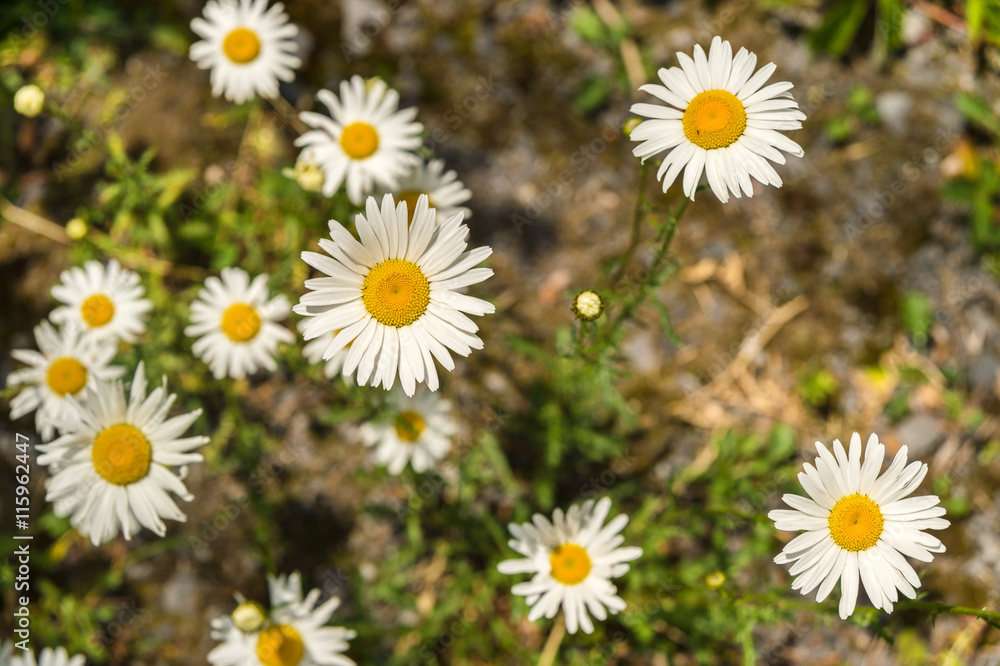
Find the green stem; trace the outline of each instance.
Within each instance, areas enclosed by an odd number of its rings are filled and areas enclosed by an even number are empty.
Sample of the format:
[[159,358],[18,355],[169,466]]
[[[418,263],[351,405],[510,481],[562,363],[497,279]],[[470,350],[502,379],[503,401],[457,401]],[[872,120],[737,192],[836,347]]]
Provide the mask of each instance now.
[[558,651],[566,632],[565,622],[561,613],[557,618],[543,648],[543,650],[538,662],[538,666],[552,666],[555,662]]
[[670,216],[667,224],[660,232],[660,244],[653,261],[649,274],[646,279],[624,303],[616,317],[609,324],[600,341],[605,344],[615,341],[623,325],[644,302],[649,292],[645,287],[656,282],[663,271],[668,265],[666,261],[669,255],[670,247],[677,230],[679,221],[690,204],[690,199],[685,198],[674,214]]
[[610,279],[610,283],[613,287],[621,278],[624,273],[639,242],[641,231],[641,224],[647,201],[645,192],[649,168],[647,163],[643,162],[640,167],[639,180],[639,186],[633,216],[630,241]]

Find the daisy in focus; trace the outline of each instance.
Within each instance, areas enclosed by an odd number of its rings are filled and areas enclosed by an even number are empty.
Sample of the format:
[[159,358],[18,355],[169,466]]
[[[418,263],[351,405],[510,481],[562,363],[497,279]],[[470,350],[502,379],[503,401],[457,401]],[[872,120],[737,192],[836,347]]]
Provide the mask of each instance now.
[[395,204],[391,195],[384,195],[380,209],[374,197],[368,197],[365,214],[357,214],[355,222],[360,242],[340,223],[331,220],[329,226],[332,240],[321,239],[320,246],[329,256],[313,252],[302,252],[303,261],[330,277],[309,279],[304,283],[309,291],[292,310],[311,319],[302,328],[306,341],[339,330],[322,355],[329,360],[351,343],[342,370],[346,377],[356,373],[357,385],[392,387],[397,376],[406,395],[413,396],[416,384],[425,382],[432,392],[439,388],[435,359],[450,372],[455,366],[449,350],[466,357],[484,344],[475,334],[479,328],[466,314],[479,316],[495,312],[494,305],[456,290],[484,281],[494,273],[490,268],[474,268],[493,253],[489,246],[467,250],[468,229],[459,214],[437,225],[437,210],[428,207],[427,195],[420,196],[410,225],[406,203]]
[[111,259],[106,266],[97,261],[89,261],[82,267],[74,267],[60,273],[61,283],[52,288],[51,293],[54,298],[64,304],[50,314],[51,321],[64,325],[74,325],[96,337],[105,337],[132,343],[145,331],[145,319],[153,304],[143,297],[145,293],[138,274],[122,267],[117,260]]
[[643,160],[669,149],[657,173],[665,192],[684,168],[683,189],[685,196],[693,199],[703,171],[712,190],[723,203],[728,201],[730,192],[738,198],[753,195],[752,177],[762,183],[781,187],[782,181],[768,161],[784,165],[785,159],[780,150],[801,158],[803,149],[780,131],[799,129],[805,117],[789,92],[794,84],[784,82],[763,86],[777,68],[772,62],[755,72],[757,56],[743,48],[733,57],[731,44],[717,36],[713,39],[708,57],[700,45],[694,46],[694,59],[684,53],[676,53],[681,67],[661,68],[657,74],[664,85],[650,84],[639,87],[667,104],[636,103],[631,108],[631,112],[648,119],[639,124],[630,134],[631,141],[642,141],[632,152]]
[[626,604],[617,594],[617,588],[609,580],[624,575],[630,568],[628,563],[640,557],[643,551],[637,547],[618,547],[625,540],[619,534],[628,522],[626,514],[619,515],[604,525],[611,507],[609,497],[596,502],[589,500],[580,505],[572,505],[565,515],[561,509],[555,509],[552,522],[540,514],[535,514],[531,523],[510,524],[508,528],[513,537],[508,544],[525,558],[500,561],[497,569],[504,574],[534,574],[532,580],[513,585],[512,594],[525,596],[530,609],[528,619],[535,622],[539,617],[553,618],[561,607],[564,613],[567,631],[572,634],[580,627],[586,633],[593,633],[594,627],[590,615],[601,621],[606,619],[608,610],[614,615],[626,608]]
[[809,498],[785,493],[782,500],[795,510],[773,510],[767,515],[781,531],[805,531],[788,543],[774,561],[779,564],[792,564],[789,573],[796,577],[791,587],[806,595],[818,587],[816,600],[821,603],[830,593],[837,582],[841,582],[840,618],[847,619],[855,609],[860,581],[873,605],[890,613],[898,598],[897,589],[912,600],[921,581],[903,555],[925,562],[933,561],[933,553],[945,552],[944,544],[923,530],[947,528],[951,523],[941,517],[946,513],[937,496],[929,495],[907,498],[920,484],[928,470],[926,463],[913,462],[906,467],[907,447],[902,446],[883,475],[879,475],[886,450],[873,433],[868,440],[861,464],[861,437],[855,432],[846,453],[840,441],[835,439],[833,455],[821,442],[815,443],[819,454],[815,466],[806,463],[798,477]]
[[81,329],[70,324],[58,330],[45,320],[33,329],[39,351],[29,350],[12,350],[12,357],[31,366],[9,373],[7,386],[27,385],[19,394],[11,400],[11,421],[35,410],[36,429],[44,441],[51,440],[55,433],[55,424],[72,420],[74,413],[66,396],[81,397],[86,387],[96,388],[97,382],[110,380],[121,376],[126,371],[123,367],[109,365],[116,352],[115,346],[107,341],[100,342],[95,339],[80,335]]
[[13,643],[7,642],[0,645],[0,666],[84,666],[86,659],[85,655],[76,655],[71,658],[64,647],[54,648],[44,648],[39,655],[37,661],[30,647],[23,651],[19,649],[17,655],[13,654],[14,648]]
[[457,431],[457,425],[452,415],[452,404],[434,392],[422,391],[415,397],[407,398],[401,391],[395,390],[390,393],[389,400],[390,409],[394,416],[391,421],[380,423],[367,423],[362,426],[361,436],[366,446],[375,447],[374,458],[378,464],[386,466],[390,474],[398,476],[409,462],[415,472],[422,473],[432,469],[451,447],[451,438]]
[[[176,397],[166,392],[166,384],[147,394],[144,366],[140,361],[133,378],[127,400],[122,382],[98,383],[96,389],[88,389],[85,401],[70,400],[74,418],[59,426],[63,434],[51,443],[39,446],[38,464],[51,467],[45,500],[54,502],[54,513],[59,517],[70,516],[70,523],[96,546],[111,540],[120,530],[127,541],[143,525],[162,537],[166,531],[162,517],[184,522],[187,518],[167,493],[172,493],[186,501],[194,499],[183,484],[187,464],[202,461],[202,456],[191,451],[209,442],[205,436],[182,437],[201,413],[201,409],[167,419],[167,415]],[[181,466],[179,475],[169,468]]]
[[471,209],[460,205],[472,198],[472,192],[459,180],[454,170],[444,171],[444,160],[435,159],[425,163],[421,162],[411,174],[401,180],[393,192],[395,200],[406,202],[411,221],[418,197],[422,194],[428,195],[428,206],[438,210],[438,221],[444,221],[461,212],[466,220],[471,216]]
[[199,338],[193,345],[192,352],[209,365],[216,380],[225,377],[240,379],[262,367],[272,372],[278,368],[274,356],[279,343],[291,343],[294,339],[293,333],[277,323],[289,315],[290,307],[285,295],[280,295],[270,298],[267,289],[268,275],[258,275],[251,283],[248,273],[240,268],[229,267],[221,270],[221,280],[213,276],[208,278],[191,308],[191,324],[185,328],[185,335]]
[[345,628],[324,626],[341,603],[338,597],[334,597],[319,605],[320,589],[314,589],[303,600],[300,574],[296,572],[288,576],[268,577],[271,611],[267,612],[258,604],[237,595],[238,606],[230,616],[222,616],[212,620],[212,638],[223,642],[208,653],[208,662],[216,666],[356,666],[354,661],[342,654],[349,648],[348,641],[356,637],[356,632]]
[[360,205],[365,196],[373,192],[376,185],[386,191],[396,191],[399,181],[420,164],[420,159],[412,151],[421,145],[422,124],[415,122],[417,108],[398,110],[399,94],[379,78],[367,83],[356,74],[348,81],[341,81],[339,98],[328,90],[320,90],[316,96],[329,110],[332,118],[313,112],[302,112],[299,118],[312,129],[297,139],[295,145],[306,146],[311,158],[319,161],[325,176],[323,195],[332,196],[346,180],[346,193],[353,204]]
[[278,80],[289,82],[294,80],[294,70],[302,65],[298,53],[299,48],[294,38],[298,33],[298,28],[289,22],[282,3],[277,3],[267,10],[267,0],[209,0],[203,11],[204,16],[191,20],[191,29],[203,39],[190,47],[190,56],[200,69],[211,69],[212,96],[224,95],[226,99],[239,104],[257,95],[269,98],[278,97]]

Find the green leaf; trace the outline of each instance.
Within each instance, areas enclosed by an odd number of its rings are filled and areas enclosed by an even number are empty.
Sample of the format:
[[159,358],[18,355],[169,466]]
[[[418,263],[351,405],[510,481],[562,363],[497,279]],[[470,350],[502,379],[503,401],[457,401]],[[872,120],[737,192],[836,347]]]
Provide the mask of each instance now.
[[836,56],[843,56],[849,49],[868,12],[870,5],[868,0],[848,0],[835,5],[833,9],[827,13],[822,22],[812,33],[809,39],[811,47],[817,51],[824,51]]
[[977,96],[966,93],[959,93],[955,98],[955,105],[958,110],[967,120],[988,130],[1000,137],[1000,119],[991,110],[985,101]]
[[933,311],[931,303],[925,295],[919,292],[910,292],[904,295],[901,305],[901,317],[903,326],[918,345],[924,346],[933,321]]

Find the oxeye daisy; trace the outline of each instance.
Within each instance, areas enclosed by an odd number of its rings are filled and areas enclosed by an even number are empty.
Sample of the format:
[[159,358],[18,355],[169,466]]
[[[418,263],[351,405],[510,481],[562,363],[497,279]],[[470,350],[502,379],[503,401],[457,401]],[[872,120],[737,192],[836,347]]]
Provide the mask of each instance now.
[[526,557],[499,562],[498,569],[503,574],[535,574],[530,581],[516,584],[512,589],[512,594],[524,596],[531,610],[527,619],[534,621],[543,616],[551,619],[562,607],[568,633],[575,633],[579,627],[588,634],[594,630],[590,615],[601,621],[606,619],[608,610],[614,615],[626,607],[610,580],[624,575],[630,568],[628,563],[640,557],[643,551],[637,547],[619,547],[624,539],[619,534],[629,520],[625,514],[619,515],[604,525],[611,507],[610,498],[603,498],[597,502],[589,500],[580,505],[572,505],[565,515],[561,509],[555,509],[552,522],[540,514],[535,514],[532,523],[511,524],[507,527],[514,538],[508,542],[510,547]]
[[341,603],[339,598],[334,597],[319,605],[320,589],[314,589],[303,600],[300,575],[296,572],[289,576],[268,577],[271,609],[267,614],[260,605],[245,600],[238,595],[239,605],[232,615],[219,617],[212,621],[212,638],[223,642],[208,654],[209,663],[219,666],[355,666],[355,662],[342,654],[349,648],[348,641],[356,637],[356,632],[345,628],[324,626]]
[[784,165],[785,159],[780,150],[801,158],[803,149],[779,131],[799,129],[805,117],[789,92],[794,84],[784,82],[763,86],[777,68],[772,62],[755,72],[757,56],[743,48],[733,57],[730,43],[717,36],[713,39],[708,57],[700,45],[695,46],[693,59],[685,53],[677,53],[681,67],[661,68],[657,74],[664,85],[648,84],[639,88],[663,101],[666,105],[639,103],[630,107],[633,113],[648,118],[631,132],[630,139],[643,142],[632,151],[643,160],[669,149],[657,173],[665,192],[684,168],[684,194],[693,200],[703,170],[713,191],[722,202],[728,202],[730,192],[739,199],[741,191],[749,197],[753,194],[752,177],[762,183],[780,187],[783,182],[767,160]]
[[438,221],[444,221],[461,212],[467,220],[471,215],[471,209],[461,205],[472,197],[471,191],[459,180],[454,170],[444,171],[444,160],[435,159],[425,163],[421,162],[411,174],[403,178],[392,192],[396,201],[406,202],[411,221],[418,197],[422,194],[427,195],[429,207],[438,209]]
[[422,391],[412,398],[403,395],[401,391],[395,390],[390,393],[389,406],[392,416],[391,420],[381,423],[366,423],[361,430],[361,437],[367,446],[375,447],[374,458],[377,463],[386,466],[390,474],[398,475],[409,462],[415,472],[422,473],[432,469],[451,447],[451,437],[457,432],[457,425],[452,415],[452,404],[434,392]]
[[217,380],[227,376],[240,379],[262,367],[272,372],[278,368],[273,356],[279,344],[293,342],[293,333],[277,323],[288,315],[290,308],[284,294],[269,298],[266,274],[259,275],[251,282],[248,274],[243,269],[230,267],[221,270],[221,280],[213,276],[206,279],[204,286],[191,308],[191,324],[185,328],[185,335],[199,338],[192,347],[193,354],[207,362]]
[[35,411],[36,428],[43,440],[50,440],[55,435],[55,424],[70,420],[74,413],[67,400],[67,396],[81,397],[86,387],[95,388],[98,381],[118,378],[126,371],[123,367],[109,365],[115,354],[115,345],[79,334],[81,329],[71,324],[57,330],[47,320],[35,327],[34,334],[39,351],[29,350],[12,350],[12,357],[31,366],[11,373],[6,381],[9,387],[25,385],[24,389],[11,402],[11,420]]
[[227,100],[240,104],[256,95],[272,98],[278,96],[278,81],[293,81],[295,69],[301,65],[298,45],[294,39],[298,32],[297,26],[289,22],[282,3],[276,3],[267,10],[267,0],[210,0],[203,9],[204,18],[199,17],[191,20],[191,29],[203,39],[190,46],[190,56],[200,69],[211,69],[212,96],[224,95]]
[[921,581],[903,555],[927,562],[932,561],[934,553],[944,552],[943,543],[923,530],[947,528],[950,522],[940,517],[946,513],[938,497],[931,495],[907,498],[920,484],[928,470],[926,463],[914,462],[906,467],[907,447],[902,446],[884,474],[879,475],[886,450],[873,433],[866,444],[862,465],[860,435],[854,433],[847,453],[840,441],[835,439],[833,455],[821,442],[815,443],[819,454],[815,468],[807,462],[798,477],[809,498],[785,493],[782,500],[795,510],[774,510],[768,514],[780,531],[807,530],[787,544],[774,561],[779,564],[792,564],[790,572],[795,578],[792,587],[805,595],[818,587],[816,600],[821,603],[829,594],[839,579],[841,583],[840,618],[847,619],[855,609],[860,581],[874,606],[891,614],[893,603],[898,601],[897,589],[912,600]]
[[439,387],[434,358],[450,372],[455,367],[449,349],[465,357],[483,344],[475,334],[479,327],[464,313],[480,316],[495,312],[493,304],[455,291],[490,278],[492,269],[475,267],[493,252],[488,246],[466,251],[469,230],[458,214],[438,225],[436,210],[428,207],[426,194],[420,196],[410,225],[405,202],[395,205],[391,195],[383,196],[381,210],[373,197],[368,197],[365,214],[357,214],[355,223],[361,242],[339,223],[331,220],[329,226],[332,240],[322,239],[320,245],[330,256],[312,252],[302,252],[305,262],[329,276],[307,280],[305,286],[312,291],[304,295],[292,310],[310,318],[303,329],[306,341],[339,330],[323,354],[329,360],[351,343],[343,368],[345,376],[356,373],[357,384],[391,388],[398,374],[405,395],[413,396],[416,384],[424,381],[433,392]]
[[312,129],[297,139],[295,144],[310,150],[310,157],[318,161],[325,175],[323,194],[331,197],[346,179],[346,191],[352,203],[359,206],[366,195],[371,193],[376,185],[388,191],[396,191],[399,179],[409,174],[421,161],[412,151],[421,145],[422,124],[415,122],[417,108],[398,110],[399,95],[381,80],[375,80],[368,84],[359,76],[354,75],[350,81],[341,81],[339,98],[328,90],[320,90],[316,96],[330,111],[332,118],[313,112],[302,112],[299,117]]
[[[59,516],[70,516],[70,523],[97,545],[107,542],[121,530],[127,541],[143,525],[162,537],[166,532],[162,517],[184,522],[187,518],[167,493],[173,493],[186,501],[194,499],[182,482],[187,464],[202,461],[202,456],[191,451],[209,442],[205,436],[181,437],[201,413],[200,409],[168,419],[167,415],[176,397],[166,392],[166,383],[147,394],[144,366],[140,361],[133,378],[127,400],[121,379],[110,383],[100,382],[95,389],[87,388],[86,401],[69,400],[74,417],[60,428],[63,434],[51,443],[39,446],[38,464],[52,467],[53,475],[48,479],[46,500],[54,502],[54,513]],[[170,468],[181,465],[179,476]]]
[[70,657],[65,647],[51,648],[45,648],[40,652],[37,661],[30,647],[22,651],[19,647],[17,656],[13,654],[14,648],[13,643],[7,642],[0,646],[0,666],[84,666],[87,658],[83,655],[77,655]]
[[89,261],[82,267],[74,267],[65,271],[60,275],[61,283],[52,288],[51,293],[54,298],[64,304],[53,311],[49,316],[53,322],[65,325],[75,325],[95,337],[104,337],[133,342],[145,331],[145,319],[152,306],[151,302],[143,297],[145,290],[141,285],[138,274],[122,267],[117,260],[111,259],[106,266],[97,261]]

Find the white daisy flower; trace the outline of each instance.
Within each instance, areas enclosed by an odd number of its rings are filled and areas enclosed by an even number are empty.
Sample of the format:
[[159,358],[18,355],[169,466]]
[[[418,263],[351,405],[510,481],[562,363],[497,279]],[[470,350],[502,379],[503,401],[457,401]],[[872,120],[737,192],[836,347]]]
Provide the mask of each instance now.
[[783,165],[786,159],[779,150],[801,158],[803,149],[778,131],[799,129],[805,117],[789,92],[794,85],[785,81],[761,88],[777,68],[772,62],[754,73],[757,56],[743,48],[733,57],[730,42],[714,37],[708,57],[699,44],[694,47],[694,59],[684,53],[677,54],[681,67],[661,68],[658,74],[664,85],[647,84],[639,88],[663,101],[666,105],[639,103],[631,106],[631,112],[648,118],[630,133],[631,140],[643,142],[632,151],[643,160],[670,148],[657,173],[665,192],[684,168],[684,194],[693,200],[703,169],[713,191],[722,202],[728,202],[730,192],[740,199],[741,191],[749,197],[753,194],[752,177],[762,183],[780,187],[783,182],[767,160]]
[[414,121],[418,110],[413,107],[398,111],[399,95],[382,80],[376,79],[367,85],[361,77],[354,75],[350,81],[341,81],[339,98],[328,90],[320,90],[316,96],[330,111],[332,118],[313,112],[302,112],[299,117],[313,129],[297,139],[295,145],[308,147],[310,158],[319,161],[325,175],[323,194],[331,197],[346,179],[347,196],[356,205],[360,205],[366,195],[371,193],[376,185],[388,191],[396,190],[400,178],[407,176],[421,161],[412,151],[421,145],[422,125]]
[[[143,525],[162,537],[166,530],[161,517],[185,522],[186,518],[168,494],[168,490],[187,502],[193,498],[182,482],[187,464],[202,461],[202,456],[191,451],[209,442],[205,436],[181,437],[201,413],[201,409],[168,419],[167,415],[176,395],[166,393],[166,382],[147,395],[143,363],[139,362],[127,400],[121,380],[98,384],[96,389],[88,389],[85,401],[70,400],[74,418],[61,428],[63,435],[49,444],[39,446],[38,464],[52,467],[53,475],[48,479],[46,500],[54,502],[54,513],[59,516],[70,516],[70,523],[97,545],[110,541],[120,529],[127,541]],[[182,465],[179,476],[169,468]]]
[[[335,338],[340,328],[323,334],[306,343],[303,347],[303,353],[307,360],[313,364],[324,363],[324,375],[331,379],[340,374],[352,343],[348,342],[345,347],[324,362],[324,352],[329,345]],[[304,334],[305,327],[309,319],[299,321],[297,327],[300,334]]]
[[860,580],[874,606],[892,613],[892,604],[898,601],[897,589],[912,600],[921,581],[903,555],[927,562],[932,561],[932,554],[946,551],[943,543],[922,530],[947,528],[950,522],[941,518],[945,513],[938,497],[931,495],[903,499],[917,488],[929,469],[926,464],[915,462],[906,467],[907,446],[901,447],[885,473],[879,476],[885,451],[875,434],[870,435],[861,465],[861,437],[854,433],[847,454],[839,440],[834,440],[834,455],[820,442],[816,443],[819,456],[814,467],[807,462],[798,477],[809,498],[785,493],[782,500],[795,510],[774,510],[768,514],[780,531],[807,530],[786,545],[774,561],[779,564],[793,563],[789,573],[797,577],[791,586],[805,595],[818,587],[817,602],[824,601],[839,579],[841,586],[840,617],[845,620],[855,610]]
[[117,260],[111,259],[106,267],[97,261],[89,261],[82,267],[74,267],[60,273],[61,283],[52,288],[51,293],[54,298],[64,304],[53,311],[49,316],[53,322],[65,325],[76,325],[96,337],[107,337],[132,343],[146,330],[145,319],[152,306],[151,302],[143,297],[145,292],[138,274],[121,266]]
[[416,473],[422,473],[432,469],[451,447],[451,438],[457,431],[457,424],[452,415],[452,404],[434,392],[423,391],[413,398],[403,395],[401,391],[393,390],[388,398],[393,420],[380,423],[365,423],[359,432],[366,446],[375,447],[374,458],[378,464],[387,466],[390,474],[398,475],[409,462]]
[[294,38],[298,33],[298,28],[289,22],[282,3],[277,3],[267,10],[267,0],[210,0],[203,9],[204,18],[199,17],[191,20],[191,29],[203,39],[190,46],[190,56],[200,69],[211,69],[212,95],[218,97],[221,93],[228,100],[241,103],[257,95],[269,98],[278,97],[278,80],[289,82],[294,79],[294,69],[300,67],[299,48]]
[[44,441],[54,437],[56,424],[71,419],[74,412],[67,400],[67,396],[82,397],[85,387],[96,388],[97,382],[111,380],[124,374],[126,368],[109,365],[116,352],[115,346],[108,341],[80,335],[81,329],[71,324],[57,330],[47,320],[35,327],[34,334],[39,351],[29,350],[12,350],[12,357],[31,366],[11,373],[7,380],[8,387],[27,385],[18,395],[12,399],[10,419],[14,420],[35,410],[36,429]]
[[595,630],[589,614],[602,621],[606,619],[608,610],[614,615],[627,607],[610,580],[624,575],[630,568],[628,563],[642,556],[642,549],[637,547],[619,547],[624,539],[619,534],[629,520],[625,514],[619,515],[603,526],[611,507],[611,499],[603,498],[597,502],[589,500],[580,505],[572,505],[564,516],[561,509],[555,509],[552,522],[540,514],[535,514],[532,523],[511,524],[507,527],[514,538],[508,542],[510,547],[526,557],[499,562],[498,569],[503,574],[534,573],[532,580],[512,586],[512,594],[525,596],[531,610],[527,619],[534,621],[543,616],[552,619],[561,607],[565,615],[566,627],[571,634],[581,627],[586,634]]
[[455,368],[449,350],[465,356],[484,345],[475,334],[479,327],[463,313],[479,316],[496,312],[493,304],[455,291],[487,279],[494,272],[488,268],[474,268],[493,252],[488,246],[466,251],[469,231],[459,214],[437,226],[435,209],[429,209],[426,195],[419,197],[412,224],[408,225],[406,203],[395,205],[391,195],[385,195],[380,209],[373,196],[367,199],[366,214],[357,214],[355,223],[361,242],[339,223],[331,220],[329,225],[332,240],[321,239],[320,245],[330,256],[303,251],[304,261],[329,276],[305,281],[311,292],[304,295],[293,311],[312,318],[303,328],[306,341],[339,330],[323,355],[328,360],[352,342],[342,371],[347,376],[356,373],[357,384],[391,388],[398,374],[405,395],[413,396],[416,384],[424,381],[433,392],[439,388],[434,358],[449,371]]
[[84,666],[87,658],[83,655],[77,655],[70,657],[65,647],[51,648],[44,648],[39,655],[37,661],[31,648],[24,650],[17,649],[18,654],[14,655],[14,648],[13,643],[7,642],[0,645],[0,666]]
[[422,194],[428,195],[428,206],[438,209],[438,221],[450,219],[454,214],[463,213],[465,220],[471,216],[471,209],[461,205],[472,197],[471,191],[459,180],[454,170],[444,171],[444,160],[435,159],[425,163],[421,162],[411,174],[403,178],[392,192],[395,200],[406,202],[411,221],[418,197]]
[[274,357],[278,344],[293,342],[294,334],[276,322],[286,318],[291,308],[284,294],[269,298],[266,274],[259,275],[251,282],[247,272],[239,268],[229,267],[221,270],[221,280],[213,276],[206,279],[204,286],[191,308],[191,324],[185,328],[185,335],[199,338],[192,347],[193,353],[210,365],[216,380],[228,376],[234,379],[240,379],[262,367],[272,372],[278,369]]
[[[260,615],[260,606],[243,600],[231,616],[223,616],[212,620],[212,637],[223,642],[208,654],[208,662],[217,666],[356,666],[354,661],[342,654],[349,648],[348,641],[356,637],[356,632],[345,628],[324,626],[341,603],[335,596],[319,606],[320,589],[314,589],[303,600],[300,574],[296,572],[289,576],[268,577],[271,606],[270,614],[265,618]],[[253,622],[259,621],[266,626],[255,628],[243,621],[246,617]]]

